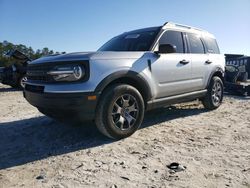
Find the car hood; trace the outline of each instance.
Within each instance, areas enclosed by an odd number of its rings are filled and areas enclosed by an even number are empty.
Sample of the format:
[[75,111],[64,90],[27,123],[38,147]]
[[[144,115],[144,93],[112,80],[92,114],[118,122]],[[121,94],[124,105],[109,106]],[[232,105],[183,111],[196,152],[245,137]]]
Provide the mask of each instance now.
[[57,55],[46,56],[35,60],[30,63],[31,64],[36,64],[52,62],[72,61],[89,60],[103,60],[122,59],[137,59],[144,55],[145,52],[79,52],[75,53],[72,53]]

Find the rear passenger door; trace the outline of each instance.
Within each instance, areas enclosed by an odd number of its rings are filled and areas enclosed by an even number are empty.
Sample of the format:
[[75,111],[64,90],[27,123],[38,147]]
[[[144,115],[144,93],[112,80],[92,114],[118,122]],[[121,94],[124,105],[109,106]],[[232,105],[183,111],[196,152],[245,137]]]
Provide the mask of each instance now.
[[159,54],[157,58],[152,64],[152,73],[157,85],[156,87],[157,94],[156,98],[160,98],[179,94],[186,93],[190,91],[191,72],[191,62],[190,55],[185,53],[185,47],[182,32],[178,31],[168,30],[164,32],[159,40],[158,45],[163,44],[170,44],[176,47],[176,53]]
[[201,36],[197,34],[193,33],[186,33],[185,35],[188,42],[188,49],[190,58],[192,62],[191,70],[192,74],[192,81],[190,86],[194,92],[195,91],[205,89],[206,85],[207,75],[211,72],[210,69],[211,66],[210,65],[209,55],[207,54],[206,53],[204,42]]
[[220,54],[220,51],[217,43],[215,38],[210,37],[208,36],[204,36],[203,39],[205,43],[206,49],[208,56],[207,60],[209,60],[209,64],[206,64],[207,68],[209,73],[207,74],[205,79],[205,83],[208,83],[209,77],[210,77],[212,72],[218,67],[224,68],[222,64],[220,63],[225,61],[225,57],[224,56]]

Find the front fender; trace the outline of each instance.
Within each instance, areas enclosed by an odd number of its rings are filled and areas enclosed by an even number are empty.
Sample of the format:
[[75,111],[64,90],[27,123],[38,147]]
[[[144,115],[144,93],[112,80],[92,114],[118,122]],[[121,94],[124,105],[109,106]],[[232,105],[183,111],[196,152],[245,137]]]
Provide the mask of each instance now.
[[133,80],[133,83],[137,85],[135,87],[140,89],[143,92],[142,95],[146,96],[146,100],[150,100],[152,97],[152,93],[150,87],[150,86],[146,80],[143,76],[136,72],[129,70],[124,70],[120,71],[112,73],[103,79],[97,86],[95,90],[95,92],[101,93],[110,83],[121,80],[127,78],[130,80]]

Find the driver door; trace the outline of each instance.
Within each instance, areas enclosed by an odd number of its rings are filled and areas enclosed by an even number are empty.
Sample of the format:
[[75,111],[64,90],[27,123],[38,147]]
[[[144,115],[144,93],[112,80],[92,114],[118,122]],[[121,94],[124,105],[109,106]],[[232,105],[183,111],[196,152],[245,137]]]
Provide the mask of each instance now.
[[191,62],[192,64],[191,58],[189,54],[185,53],[185,49],[182,32],[177,31],[167,30],[160,38],[158,46],[162,44],[170,44],[176,47],[176,53],[159,54],[157,58],[152,65],[152,70],[153,76],[156,82],[157,95],[156,98],[160,98],[191,92],[192,90],[192,72],[191,74],[192,69]]

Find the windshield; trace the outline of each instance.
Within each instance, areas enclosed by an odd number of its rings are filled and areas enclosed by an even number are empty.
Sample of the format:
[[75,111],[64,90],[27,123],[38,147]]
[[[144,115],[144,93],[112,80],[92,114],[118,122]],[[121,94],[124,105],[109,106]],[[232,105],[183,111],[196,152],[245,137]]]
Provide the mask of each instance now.
[[155,27],[151,28],[141,29],[139,30],[133,31],[122,34],[113,38],[102,46],[98,51],[149,51],[151,46],[160,30],[160,27]]

